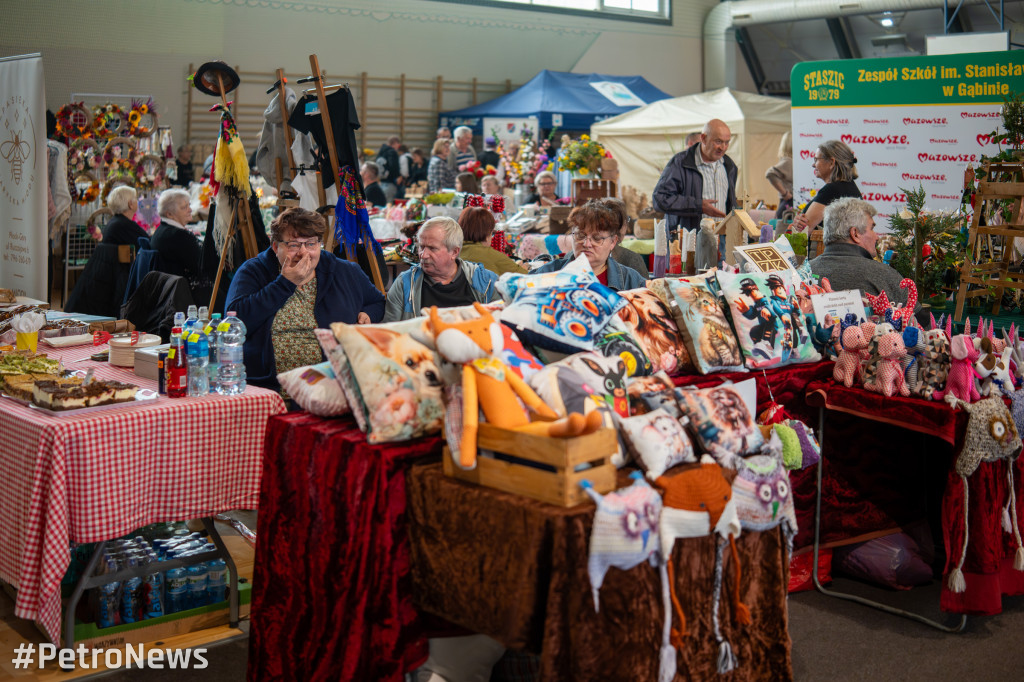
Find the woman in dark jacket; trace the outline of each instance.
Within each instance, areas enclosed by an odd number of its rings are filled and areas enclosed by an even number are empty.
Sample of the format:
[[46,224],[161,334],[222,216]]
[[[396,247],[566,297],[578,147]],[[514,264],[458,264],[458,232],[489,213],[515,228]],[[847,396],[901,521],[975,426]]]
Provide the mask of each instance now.
[[162,192],[158,200],[158,212],[161,222],[151,239],[151,248],[159,252],[158,270],[169,274],[183,276],[191,282],[199,272],[201,265],[201,249],[198,239],[184,227],[191,222],[190,194],[186,191],[181,189],[169,189]]
[[427,181],[427,161],[423,150],[419,148],[414,148],[411,152],[411,161],[409,165],[409,175],[406,184],[407,186],[417,182]]
[[149,236],[141,226],[134,222],[133,218],[138,208],[138,195],[134,188],[127,186],[118,186],[110,192],[107,201],[108,206],[114,214],[102,229],[102,243],[108,244],[137,246],[137,238],[145,238]]

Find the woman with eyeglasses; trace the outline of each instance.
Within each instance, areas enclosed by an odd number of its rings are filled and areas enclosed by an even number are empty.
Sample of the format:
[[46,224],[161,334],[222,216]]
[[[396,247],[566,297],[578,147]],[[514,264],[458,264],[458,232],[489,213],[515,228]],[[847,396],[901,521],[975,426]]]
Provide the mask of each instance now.
[[573,244],[573,254],[553,261],[532,272],[538,273],[558,271],[581,255],[585,256],[599,281],[616,291],[645,287],[645,278],[635,270],[619,263],[610,257],[619,240],[621,217],[618,211],[612,207],[597,200],[591,200],[581,206],[574,208],[567,221],[570,227]]
[[271,247],[243,264],[233,278],[226,298],[225,311],[235,310],[247,327],[247,337],[244,349],[244,361],[249,383],[278,390],[276,375],[294,368],[321,362],[325,358],[313,332],[314,328],[328,328],[331,323],[366,324],[383,319],[385,300],[359,266],[322,250],[322,240],[326,227],[325,219],[317,213],[300,208],[290,208],[279,214],[271,224]]
[[825,208],[834,201],[843,197],[861,198],[861,194],[855,182],[858,176],[855,165],[857,160],[852,150],[840,140],[831,140],[823,143],[817,148],[813,166],[815,176],[824,180],[826,184],[818,192],[802,214],[798,214],[793,223],[793,230],[809,232],[822,223]]
[[536,175],[535,182],[536,194],[529,197],[525,203],[529,204],[534,203],[541,208],[557,206],[559,198],[556,193],[557,177],[550,171],[542,171]]

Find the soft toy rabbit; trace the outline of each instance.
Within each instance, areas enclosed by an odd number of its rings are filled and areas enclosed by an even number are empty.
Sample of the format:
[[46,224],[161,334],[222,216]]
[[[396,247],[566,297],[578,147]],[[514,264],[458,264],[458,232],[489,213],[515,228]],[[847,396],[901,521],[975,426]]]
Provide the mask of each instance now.
[[1004,343],[1001,351],[996,347],[991,337],[983,337],[980,342],[981,354],[974,367],[980,380],[979,394],[984,397],[990,396],[994,386],[997,393],[1004,393],[1008,395],[1013,392],[1014,388],[1012,376],[1010,370],[1010,361],[1013,350]]
[[[482,304],[473,303],[481,318],[449,324],[442,323],[436,307],[431,307],[429,319],[438,352],[448,361],[462,365],[463,411],[463,430],[458,464],[464,468],[472,468],[476,465],[478,421],[479,410],[482,409],[488,422],[499,427],[553,437],[569,437],[593,432],[602,426],[601,414],[595,410],[586,416],[575,413],[561,419],[537,395],[527,384],[500,359],[504,339],[499,324]],[[543,421],[531,421],[529,411],[533,413]],[[517,397],[527,406],[524,410]]]
[[833,372],[833,377],[836,382],[841,382],[847,387],[851,387],[856,379],[859,383],[862,373],[861,364],[867,353],[868,344],[860,325],[856,325],[854,316],[850,315],[840,323],[841,330],[840,334],[841,348]]
[[933,400],[944,400],[951,405],[955,405],[958,399],[968,403],[973,403],[981,398],[975,382],[976,372],[973,366],[980,356],[980,351],[975,348],[971,339],[967,334],[952,336],[951,343],[951,365],[948,376],[945,390],[933,392]]
[[902,361],[906,354],[906,349],[902,336],[899,332],[894,331],[883,334],[878,342],[878,353],[880,358],[874,382],[864,385],[867,390],[881,393],[889,398],[898,392],[902,396],[909,396],[909,390],[905,383],[902,365]]

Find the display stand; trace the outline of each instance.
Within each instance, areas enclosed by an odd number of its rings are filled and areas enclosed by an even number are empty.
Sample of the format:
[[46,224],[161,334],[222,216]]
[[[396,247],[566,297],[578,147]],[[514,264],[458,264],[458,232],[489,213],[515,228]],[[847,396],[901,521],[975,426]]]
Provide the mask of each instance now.
[[[287,92],[285,87],[287,81],[282,68],[277,68],[276,73],[277,80],[273,86],[267,90],[267,95],[277,90],[282,122],[282,126],[285,142],[287,157],[289,164],[289,173],[287,177],[289,181],[294,179],[294,173],[295,163],[292,150],[292,137],[288,123],[287,98]],[[279,191],[286,177],[281,159],[275,158],[276,186]]]
[[748,235],[754,238],[760,238],[760,230],[748,213],[744,210],[736,208],[732,210],[716,227],[716,234],[720,237],[724,235],[725,239],[724,253],[720,253],[720,258],[730,265],[736,265],[734,250],[737,246],[746,244]]
[[[324,79],[319,64],[317,55],[313,54],[309,56],[312,73],[310,77],[301,79],[297,82],[315,82],[315,87],[306,92],[316,91],[318,100],[319,113],[324,129],[325,136],[328,141],[328,154],[335,182],[340,184],[340,168],[335,137],[326,99],[326,89],[348,88],[347,84],[343,84],[325,87],[323,83]],[[385,290],[379,267],[372,246],[368,244],[364,244],[365,255],[370,266],[373,283],[383,294]],[[334,235],[333,230],[329,228],[324,238],[325,248],[329,253],[334,250]],[[358,262],[355,247],[350,248],[346,246],[345,250],[347,259],[352,262]],[[334,210],[330,209],[325,214],[330,225],[330,218],[334,217]],[[326,202],[326,196],[321,194],[321,206]],[[322,181],[317,183],[322,194]]]
[[613,180],[574,178],[572,184],[572,189],[573,203],[578,206],[590,200],[617,196],[617,183]]
[[[986,163],[982,165],[985,173],[984,179],[979,182],[975,198],[974,212],[968,236],[968,255],[961,269],[960,283],[956,299],[954,319],[959,322],[962,318],[965,304],[968,298],[993,295],[995,301],[991,310],[992,315],[999,315],[1002,296],[1005,289],[1024,289],[1024,274],[1009,271],[1016,238],[1024,237],[1024,225],[1021,221],[1021,205],[1024,198],[1024,162],[1010,163]],[[1000,209],[999,204],[1007,200],[1011,201],[1011,214],[1008,221],[999,225],[982,225],[981,221],[988,212]],[[994,237],[1002,237],[1001,254],[997,255]],[[964,181],[973,182],[973,173],[969,168]],[[978,286],[972,291],[968,291],[971,284]],[[983,236],[986,248],[983,253]]]
[[[223,245],[209,305],[210,310],[214,310],[227,256],[236,232],[241,233],[246,260],[254,258],[258,255],[258,249],[255,237],[248,199],[244,196],[240,195],[234,199],[229,220],[229,229]],[[220,98],[225,111],[229,110],[222,74],[216,73]]]

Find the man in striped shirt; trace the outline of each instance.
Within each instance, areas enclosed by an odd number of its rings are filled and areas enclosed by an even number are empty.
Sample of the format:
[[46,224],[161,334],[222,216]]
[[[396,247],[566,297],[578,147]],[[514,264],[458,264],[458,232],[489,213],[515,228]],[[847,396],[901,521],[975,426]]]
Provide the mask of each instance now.
[[[670,236],[679,228],[690,230],[698,229],[702,217],[722,218],[736,206],[735,187],[738,171],[736,165],[726,153],[731,139],[731,133],[727,125],[721,120],[713,119],[704,126],[699,143],[675,155],[666,166],[656,186],[652,196],[655,209],[666,214],[666,221]],[[708,259],[699,253],[695,255],[698,263]],[[656,277],[664,273],[658,273],[659,259],[655,257]]]
[[462,166],[468,162],[475,161],[477,157],[472,145],[473,134],[472,129],[466,126],[459,126],[453,132],[454,141],[448,159],[449,167],[457,173]]

